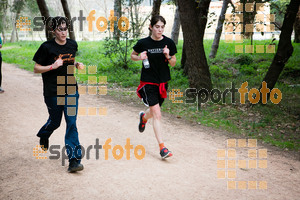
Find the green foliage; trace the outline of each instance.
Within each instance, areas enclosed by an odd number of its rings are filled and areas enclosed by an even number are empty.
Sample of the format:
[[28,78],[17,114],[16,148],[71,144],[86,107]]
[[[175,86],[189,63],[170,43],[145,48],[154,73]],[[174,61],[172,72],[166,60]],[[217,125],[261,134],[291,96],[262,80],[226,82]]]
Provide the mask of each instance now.
[[256,74],[256,70],[254,66],[255,65],[242,65],[240,68],[240,72],[245,75],[254,75]]
[[299,77],[300,77],[300,64],[299,64],[295,66],[292,66],[290,65],[285,68],[282,74],[283,77],[289,77],[293,79],[295,79]]
[[3,32],[1,31],[5,28],[4,25],[6,18],[6,16],[4,14],[6,11],[8,7],[8,0],[3,0],[1,1],[0,2],[0,31]]
[[12,8],[11,6],[11,11],[17,13],[18,13],[24,8],[25,4],[26,3],[22,0],[14,0],[13,3]]
[[290,0],[271,0],[270,3],[270,13],[275,14],[276,17],[275,18],[276,23],[281,27],[283,22],[285,13],[286,13],[287,5],[289,4]]
[[140,6],[143,0],[124,0],[123,2],[122,0],[122,5],[124,12],[129,18],[130,26],[129,30],[127,30],[128,35],[135,39],[140,37],[142,33],[142,29],[149,18],[150,16],[150,14],[146,15],[140,15],[141,11],[140,10]]
[[25,3],[25,11],[26,13],[30,13],[29,18],[33,18],[31,19],[35,18],[32,16],[39,15],[40,15],[40,13],[37,2],[35,1],[37,0],[26,0]]
[[140,5],[143,0],[122,0],[122,6],[124,11],[129,18],[130,28],[125,32],[119,32],[118,36],[113,39],[109,37],[105,39],[103,47],[104,51],[100,52],[105,55],[105,57],[109,58],[111,63],[116,67],[120,67],[124,69],[130,69],[129,65],[134,65],[132,60],[130,58],[130,53],[131,55],[133,45],[137,42],[137,38],[142,34],[141,30],[149,16],[144,16],[140,17],[139,14]]
[[113,64],[117,67],[119,66],[125,69],[128,69],[130,64],[132,63],[131,58],[130,60],[130,55],[132,51],[132,48],[135,43],[138,40],[129,40],[127,36],[126,34],[122,41],[113,40],[108,38],[105,39],[104,44],[104,52],[102,52],[103,54],[109,58],[112,64]]
[[217,78],[225,78],[232,77],[232,73],[226,69],[223,68],[223,66],[212,65],[211,64],[210,69],[211,74],[212,74]]
[[240,64],[241,65],[249,65],[253,63],[253,61],[252,57],[248,54],[239,54],[241,55],[237,56],[236,63]]

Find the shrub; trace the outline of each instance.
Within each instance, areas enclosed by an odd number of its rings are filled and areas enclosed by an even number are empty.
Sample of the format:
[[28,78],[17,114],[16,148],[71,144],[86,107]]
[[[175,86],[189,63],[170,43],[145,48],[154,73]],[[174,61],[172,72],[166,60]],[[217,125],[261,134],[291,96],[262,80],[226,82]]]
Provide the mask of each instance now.
[[244,65],[249,65],[253,63],[253,59],[250,55],[246,54],[242,54],[238,56],[236,62],[237,64]]

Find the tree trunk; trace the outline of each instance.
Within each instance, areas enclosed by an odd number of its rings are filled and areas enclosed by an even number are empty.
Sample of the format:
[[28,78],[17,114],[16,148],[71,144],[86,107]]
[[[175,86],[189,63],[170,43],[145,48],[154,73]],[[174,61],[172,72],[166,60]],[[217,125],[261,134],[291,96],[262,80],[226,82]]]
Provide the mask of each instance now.
[[183,73],[187,76],[188,76],[188,73],[186,65],[186,53],[184,41],[183,42],[182,52],[181,63],[181,68],[183,69]]
[[133,5],[132,1],[129,1],[129,8],[130,12],[129,12],[131,20],[130,19],[131,23],[131,26],[132,30],[131,30],[133,35],[134,35],[136,26],[135,27],[135,22],[133,12]]
[[[243,37],[248,39],[253,36],[254,30],[251,31],[253,32],[246,32],[246,24],[255,24],[254,18],[255,20],[255,15],[257,14],[256,9],[256,7],[257,3],[261,3],[268,2],[271,0],[266,0],[263,2],[263,0],[242,0],[239,2],[243,3],[243,24],[242,22],[243,26],[242,35],[243,35],[245,36]],[[246,10],[246,4],[253,4],[253,13],[252,11],[248,12]]]
[[14,0],[13,5],[13,13],[15,13],[15,18],[13,20],[13,28],[10,42],[15,42],[19,40],[18,34],[16,26],[16,23],[19,18],[21,11],[24,6],[24,2],[20,0]]
[[50,20],[46,20],[50,17],[48,8],[46,4],[45,0],[37,0],[37,3],[41,14],[44,18],[45,32],[47,40],[49,40],[53,39],[53,36],[50,29],[49,25],[46,23]]
[[[160,15],[160,8],[162,0],[153,0],[153,4],[152,8],[151,17],[158,15]],[[151,31],[149,31],[149,36],[151,35]]]
[[292,55],[293,51],[293,47],[291,41],[291,36],[293,29],[293,25],[295,21],[299,6],[300,1],[298,0],[291,0],[286,12],[282,27],[282,31],[281,32],[277,51],[274,57],[270,67],[267,72],[266,77],[262,80],[267,83],[267,87],[271,90],[273,89],[286,63]]
[[[143,22],[139,21],[141,20],[139,16],[139,7],[138,9],[139,4],[135,3],[134,6],[134,12],[136,21],[135,22],[136,26],[135,30],[134,37],[137,38],[141,35],[141,28],[142,28],[144,23],[145,23],[145,21]],[[144,19],[146,20],[148,18]]]
[[180,19],[179,15],[178,4],[176,7],[174,19],[173,25],[172,29],[171,38],[175,43],[176,45],[178,44],[178,40],[180,28]]
[[152,10],[151,17],[158,15],[160,15],[160,8],[162,0],[153,0],[153,5]]
[[10,42],[12,43],[16,42],[16,15],[13,20],[13,24],[12,28],[13,28],[11,35]]
[[16,21],[18,20],[20,12],[17,12],[14,19],[13,20],[13,28],[10,41],[10,42],[14,43],[12,42],[17,42],[19,41],[18,32],[16,26]]
[[[121,0],[114,0],[114,16],[118,17],[116,18],[119,19],[122,15],[122,4]],[[115,22],[114,27],[113,38],[119,42],[120,38],[120,30],[119,30],[117,22]]]
[[299,7],[296,19],[294,25],[294,30],[295,34],[294,43],[300,43],[300,9]]
[[69,23],[69,28],[68,30],[70,39],[75,40],[75,35],[74,28],[71,16],[68,5],[67,0],[61,0],[61,2],[64,12],[65,15],[69,21],[70,25]]
[[186,56],[186,60],[185,67],[187,67],[188,74],[190,87],[196,88],[200,90],[201,88],[205,88],[209,90],[212,88],[212,84],[209,69],[206,58],[204,49],[203,42],[204,33],[207,21],[207,16],[210,3],[211,0],[203,0],[199,3],[197,3],[193,0],[179,0],[178,3],[180,15],[181,24],[183,33],[184,41]]
[[2,32],[2,44],[5,44],[6,42],[5,32],[3,30]]
[[5,31],[6,21],[6,17],[8,5],[8,1],[7,0],[3,0],[0,7],[0,16],[1,24],[0,26],[2,34],[2,38],[3,44],[6,43]]
[[212,45],[211,50],[209,57],[211,58],[215,58],[219,45],[220,38],[222,33],[223,25],[225,20],[225,16],[228,6],[228,5],[231,0],[223,0],[223,3],[217,26],[215,35],[214,40]]
[[[18,29],[16,28],[15,29],[16,40],[18,43],[19,40]],[[16,13],[16,18],[15,23],[18,18],[19,20],[19,17],[20,13]],[[16,27],[16,23],[13,25]]]
[[[246,29],[246,24],[254,24],[254,20],[256,13],[255,4],[256,4],[255,0],[241,0],[241,3],[243,3],[243,26],[242,35],[245,36],[243,37],[248,39],[252,36],[253,32],[247,32]],[[253,12],[247,12],[246,9],[246,4],[250,4],[250,3],[254,4],[253,8]],[[252,29],[251,31],[253,31]]]

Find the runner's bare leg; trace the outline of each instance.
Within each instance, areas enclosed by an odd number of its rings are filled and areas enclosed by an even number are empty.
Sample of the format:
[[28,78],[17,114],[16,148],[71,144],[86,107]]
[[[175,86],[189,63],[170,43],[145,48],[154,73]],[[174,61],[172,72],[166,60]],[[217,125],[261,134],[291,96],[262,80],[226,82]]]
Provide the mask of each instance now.
[[153,117],[153,127],[156,138],[159,144],[163,143],[162,134],[161,117],[161,112],[159,104],[157,104],[153,106],[150,106],[150,113]]

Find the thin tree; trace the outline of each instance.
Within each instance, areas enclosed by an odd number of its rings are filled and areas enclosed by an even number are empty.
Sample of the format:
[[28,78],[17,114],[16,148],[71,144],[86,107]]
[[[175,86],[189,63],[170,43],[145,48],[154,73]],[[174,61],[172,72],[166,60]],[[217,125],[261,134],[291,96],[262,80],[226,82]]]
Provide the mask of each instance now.
[[152,9],[151,17],[158,15],[160,15],[160,8],[162,1],[163,0],[153,0],[153,4]]
[[190,87],[200,89],[204,88],[210,90],[212,87],[211,76],[209,70],[209,68],[205,54],[203,43],[204,34],[207,21],[207,16],[209,7],[211,0],[203,0],[196,2],[193,0],[178,0],[179,11],[184,40],[185,51],[186,53],[186,59],[185,66],[187,69]]
[[[244,36],[244,38],[249,38],[253,36],[253,30],[249,31],[246,30],[246,24],[255,24],[255,22],[254,20],[257,13],[257,4],[260,3],[264,3],[272,1],[270,0],[240,0],[241,3],[243,3],[243,24],[242,22],[243,26],[242,33]],[[248,11],[250,10],[247,11],[247,8],[249,4],[252,4],[252,10]]]
[[[254,19],[256,14],[255,3],[256,5],[256,0],[240,0],[240,4],[241,2],[243,5],[243,12],[242,10],[243,17],[243,21],[242,26],[243,24],[242,32],[242,36],[243,34],[244,38],[248,38],[248,39],[252,36],[253,32],[252,31],[254,30],[246,30],[246,25],[248,24],[252,24],[254,23]],[[251,3],[253,7],[253,11],[251,12],[247,9],[248,5],[250,5]],[[262,0],[257,0],[260,1]]]
[[292,55],[293,51],[293,47],[291,41],[291,37],[293,30],[293,24],[294,24],[299,7],[300,1],[298,0],[291,0],[286,11],[282,27],[282,31],[281,32],[277,51],[269,68],[263,80],[267,83],[267,87],[271,90],[273,89],[286,63]]
[[218,50],[220,38],[222,33],[223,26],[225,19],[225,14],[227,10],[229,2],[231,2],[231,0],[223,0],[223,3],[220,15],[218,20],[218,24],[217,26],[215,35],[211,49],[211,51],[209,57],[211,58],[215,58],[216,55]]
[[295,34],[294,43],[300,43],[300,8],[299,8],[296,19],[294,25],[294,32]]
[[177,3],[177,1],[175,1],[176,7],[174,19],[171,35],[171,39],[175,42],[176,46],[178,43],[179,34],[180,28],[180,20],[179,11]]
[[[118,17],[116,18],[119,19],[122,15],[122,0],[114,0],[114,16]],[[114,26],[113,38],[119,42],[120,38],[120,30],[118,29],[118,25],[115,21]]]
[[147,20],[149,19],[150,15],[140,15],[140,5],[143,0],[131,0],[127,3],[129,4],[123,4],[124,8],[127,12],[129,17],[130,17],[129,22],[130,20],[130,29],[125,33],[131,34],[133,38],[138,38],[140,37],[142,33],[142,29]]
[[24,7],[25,4],[24,1],[20,0],[14,0],[12,8],[12,12],[16,14],[15,15],[13,21],[13,28],[11,36],[11,38],[10,42],[14,42],[19,40],[18,35],[17,29],[16,26],[16,21],[19,19],[21,11]]
[[69,28],[68,30],[70,39],[75,40],[75,35],[74,28],[70,12],[68,5],[67,0],[61,0],[61,2],[63,9],[65,15],[69,22]]
[[36,0],[39,8],[40,12],[44,19],[43,21],[44,21],[45,28],[45,32],[47,40],[49,40],[53,39],[53,35],[50,32],[50,26],[46,23],[49,21],[50,17],[49,11],[46,3],[45,0]]
[[[162,0],[153,0],[153,4],[152,8],[151,17],[152,19],[153,16],[160,15],[160,5],[161,7]],[[151,31],[149,31],[149,36],[151,35]]]
[[5,33],[6,20],[6,16],[8,5],[8,0],[3,0],[1,1],[0,2],[0,30],[2,33],[3,38],[2,36],[3,43],[5,43],[6,42]]

